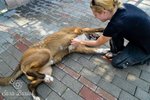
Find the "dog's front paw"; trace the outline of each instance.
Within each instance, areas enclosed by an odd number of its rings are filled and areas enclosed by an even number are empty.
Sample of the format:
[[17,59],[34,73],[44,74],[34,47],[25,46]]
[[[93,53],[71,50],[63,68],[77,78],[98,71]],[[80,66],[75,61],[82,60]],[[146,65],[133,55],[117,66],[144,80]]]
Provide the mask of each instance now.
[[33,100],[41,100],[40,97],[36,96],[32,94]]
[[40,97],[35,97],[34,100],[40,100]]
[[109,51],[111,50],[108,48],[100,48],[95,50],[96,53],[105,54]]
[[49,83],[53,81],[55,79],[53,77],[49,75],[45,75],[44,82],[45,82]]

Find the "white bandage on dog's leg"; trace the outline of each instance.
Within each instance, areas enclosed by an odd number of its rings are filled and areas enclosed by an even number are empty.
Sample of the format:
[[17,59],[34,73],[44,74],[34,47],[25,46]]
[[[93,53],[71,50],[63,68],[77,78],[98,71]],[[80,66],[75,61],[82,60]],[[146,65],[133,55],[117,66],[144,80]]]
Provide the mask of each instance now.
[[70,52],[75,49],[75,46],[73,45],[69,45],[68,50],[69,48],[69,52]]
[[53,81],[54,79],[52,76],[48,75],[45,74],[44,82],[45,82],[49,83]]
[[100,48],[95,50],[96,53],[105,54],[109,51],[111,50],[108,48]]

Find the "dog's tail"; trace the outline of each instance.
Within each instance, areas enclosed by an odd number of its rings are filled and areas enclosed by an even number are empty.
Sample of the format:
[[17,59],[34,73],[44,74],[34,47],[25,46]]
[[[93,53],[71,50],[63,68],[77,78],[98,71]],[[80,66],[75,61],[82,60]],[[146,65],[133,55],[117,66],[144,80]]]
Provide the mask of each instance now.
[[0,85],[6,86],[7,85],[12,84],[14,80],[15,80],[24,73],[20,70],[20,63],[16,68],[15,70],[10,76],[6,77],[0,77]]

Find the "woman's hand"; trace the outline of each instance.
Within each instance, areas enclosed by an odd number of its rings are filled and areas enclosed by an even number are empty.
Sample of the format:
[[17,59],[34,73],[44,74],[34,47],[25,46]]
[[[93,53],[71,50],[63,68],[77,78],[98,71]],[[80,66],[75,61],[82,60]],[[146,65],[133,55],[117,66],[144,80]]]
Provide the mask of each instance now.
[[71,40],[71,45],[77,46],[81,44],[82,42],[82,41],[78,39],[75,39]]

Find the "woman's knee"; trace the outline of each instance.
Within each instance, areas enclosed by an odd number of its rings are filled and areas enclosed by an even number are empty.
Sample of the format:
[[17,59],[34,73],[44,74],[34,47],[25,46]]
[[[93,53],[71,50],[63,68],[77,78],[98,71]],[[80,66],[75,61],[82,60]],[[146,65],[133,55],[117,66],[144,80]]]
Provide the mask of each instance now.
[[121,61],[118,59],[112,59],[112,62],[111,63],[113,67],[121,69],[127,68],[129,65],[129,63],[125,61]]
[[111,63],[113,67],[121,69],[123,69],[122,66],[120,66],[117,62],[113,61]]

